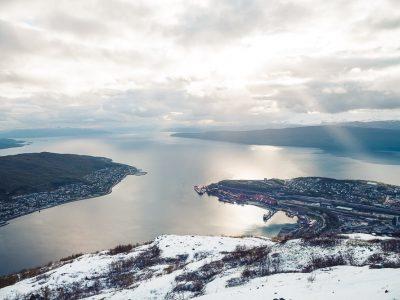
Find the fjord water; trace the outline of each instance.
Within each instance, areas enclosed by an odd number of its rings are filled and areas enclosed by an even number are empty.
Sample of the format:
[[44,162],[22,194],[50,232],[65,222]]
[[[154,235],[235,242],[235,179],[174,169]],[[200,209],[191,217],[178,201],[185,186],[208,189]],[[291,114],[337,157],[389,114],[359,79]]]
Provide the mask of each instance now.
[[193,190],[194,184],[206,184],[224,179],[290,178],[300,176],[319,176],[374,180],[400,185],[400,160],[396,155],[387,160],[384,154],[381,161],[378,155],[370,159],[365,155],[342,156],[330,154],[314,149],[240,145],[228,143],[175,138],[166,133],[150,135],[124,135],[90,138],[64,138],[34,139],[31,144],[24,147],[0,150],[0,155],[45,151],[63,153],[70,153],[109,157],[115,161],[132,165],[149,172],[144,177],[129,176],[114,188],[111,194],[101,197],[69,203],[24,216],[11,221],[9,225],[0,228],[0,274],[5,274],[46,263],[78,252],[89,252],[113,247],[119,244],[143,242],[162,234],[242,235],[275,235],[285,223],[295,222],[280,212],[265,224],[262,219],[263,209],[255,207],[224,204],[211,197],[199,197]]

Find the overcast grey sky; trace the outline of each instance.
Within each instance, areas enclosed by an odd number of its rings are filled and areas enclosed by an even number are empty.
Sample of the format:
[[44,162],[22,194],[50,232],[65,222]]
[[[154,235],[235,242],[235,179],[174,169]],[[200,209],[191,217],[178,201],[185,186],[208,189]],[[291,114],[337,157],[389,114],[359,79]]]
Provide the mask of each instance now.
[[348,0],[244,1],[234,0],[164,1],[80,0],[76,1],[48,0],[0,0],[0,129],[31,127],[78,126],[136,126],[141,124],[165,127],[184,125],[196,126],[207,125],[261,125],[272,122],[306,123],[324,121],[390,119],[400,119],[400,0]]

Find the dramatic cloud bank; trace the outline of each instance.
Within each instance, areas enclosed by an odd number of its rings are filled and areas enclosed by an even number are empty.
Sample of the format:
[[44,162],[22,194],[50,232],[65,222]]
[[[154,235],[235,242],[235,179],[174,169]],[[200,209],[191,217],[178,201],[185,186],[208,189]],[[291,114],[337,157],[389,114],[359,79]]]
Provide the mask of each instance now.
[[399,0],[346,0],[342,1],[304,0],[263,1],[259,0],[176,1],[68,0],[0,1],[0,129],[23,127],[67,126],[134,126],[145,124],[161,127],[215,125],[261,125],[272,122],[308,122],[354,120],[389,119],[398,118],[400,111],[400,6]]

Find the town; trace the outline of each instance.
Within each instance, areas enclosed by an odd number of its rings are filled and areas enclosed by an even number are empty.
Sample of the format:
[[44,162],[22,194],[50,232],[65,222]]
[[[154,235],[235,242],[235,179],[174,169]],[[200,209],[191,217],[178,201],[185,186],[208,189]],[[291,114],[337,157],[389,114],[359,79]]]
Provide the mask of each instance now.
[[104,168],[93,172],[83,177],[83,179],[76,183],[63,185],[55,189],[47,191],[14,196],[10,199],[4,200],[0,199],[0,226],[6,225],[8,220],[37,211],[54,206],[73,201],[96,197],[105,195],[111,192],[112,188],[121,181],[128,175],[143,175],[147,173],[127,165],[114,163],[111,167]]
[[318,177],[303,177],[287,180],[275,179],[253,180],[226,180],[206,186],[195,186],[195,191],[200,195],[206,194],[212,196],[216,196],[220,201],[244,205],[244,204],[260,206],[266,209],[270,212],[264,215],[265,222],[277,211],[284,211],[289,216],[296,216],[298,221],[296,225],[288,226],[281,230],[279,236],[296,237],[312,236],[321,234],[338,233],[351,233],[355,232],[391,235],[398,235],[400,231],[400,187],[371,181],[353,180],[340,180]]

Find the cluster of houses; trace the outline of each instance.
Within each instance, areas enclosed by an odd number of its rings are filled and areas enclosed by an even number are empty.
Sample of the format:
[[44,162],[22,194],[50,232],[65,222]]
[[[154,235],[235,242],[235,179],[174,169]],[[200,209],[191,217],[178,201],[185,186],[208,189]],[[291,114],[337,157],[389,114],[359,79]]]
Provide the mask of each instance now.
[[115,184],[119,183],[122,179],[128,175],[133,175],[137,172],[135,168],[125,165],[115,164],[115,166],[98,170],[91,173],[84,177],[80,183],[69,184],[61,186],[56,189],[49,191],[27,194],[15,196],[9,201],[0,202],[0,224],[5,224],[6,221],[38,210],[53,206],[72,201],[100,196],[108,193]]
[[220,201],[232,202],[241,203],[251,201],[259,202],[265,204],[269,206],[274,206],[278,204],[277,200],[267,195],[263,194],[256,194],[242,193],[235,191],[231,191],[228,189],[223,189],[202,187],[195,186],[195,190],[201,195],[207,192],[207,193],[218,197]]

